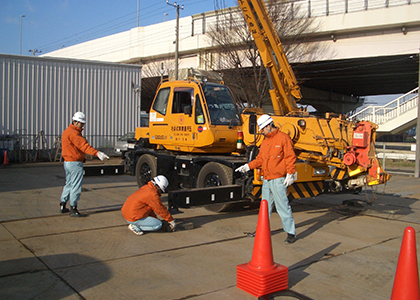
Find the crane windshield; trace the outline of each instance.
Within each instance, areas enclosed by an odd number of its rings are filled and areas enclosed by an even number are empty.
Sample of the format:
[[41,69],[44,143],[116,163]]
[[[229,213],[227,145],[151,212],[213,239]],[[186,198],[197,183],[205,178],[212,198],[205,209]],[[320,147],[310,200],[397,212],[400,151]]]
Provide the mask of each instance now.
[[222,125],[237,126],[241,124],[239,114],[230,91],[226,86],[208,83],[202,86],[203,90],[209,112],[212,125]]

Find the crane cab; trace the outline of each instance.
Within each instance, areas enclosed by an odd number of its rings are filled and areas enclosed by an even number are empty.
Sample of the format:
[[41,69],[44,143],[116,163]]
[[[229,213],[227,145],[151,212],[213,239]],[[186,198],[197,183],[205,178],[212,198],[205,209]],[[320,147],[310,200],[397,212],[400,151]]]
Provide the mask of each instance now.
[[150,144],[163,146],[166,150],[195,153],[230,153],[236,150],[237,144],[237,133],[241,128],[240,116],[230,91],[225,85],[213,83],[201,83],[190,77],[188,80],[166,81],[161,83],[150,110],[149,117],[148,139]]

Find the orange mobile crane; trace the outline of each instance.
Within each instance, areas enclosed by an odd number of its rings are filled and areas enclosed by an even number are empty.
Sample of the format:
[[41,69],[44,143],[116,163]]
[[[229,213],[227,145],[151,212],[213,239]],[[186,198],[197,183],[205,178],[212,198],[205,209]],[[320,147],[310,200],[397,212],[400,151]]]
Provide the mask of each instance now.
[[[257,130],[256,119],[265,112],[260,108],[249,108],[239,113],[229,89],[222,83],[212,83],[210,74],[190,70],[186,80],[165,80],[160,83],[149,113],[149,127],[136,128],[136,148],[125,153],[125,172],[136,176],[138,185],[142,186],[159,173],[169,178],[169,205],[186,207],[196,205],[205,205],[211,211],[227,211],[235,201],[255,201],[260,199],[262,181],[261,170],[254,170],[253,176],[244,176],[233,171],[239,166],[253,159],[263,138]],[[276,125],[292,139],[298,161],[296,165],[297,177],[294,184],[288,188],[288,199],[312,197],[324,192],[346,192],[366,186],[371,186],[385,183],[389,177],[377,160],[374,148],[376,125],[368,121],[354,122],[341,115],[328,114],[323,118],[312,116],[297,107],[296,101],[301,98],[299,86],[285,55],[280,41],[262,0],[239,0],[239,5],[258,48],[263,62],[268,71],[270,84],[270,94],[274,110],[273,119]]]

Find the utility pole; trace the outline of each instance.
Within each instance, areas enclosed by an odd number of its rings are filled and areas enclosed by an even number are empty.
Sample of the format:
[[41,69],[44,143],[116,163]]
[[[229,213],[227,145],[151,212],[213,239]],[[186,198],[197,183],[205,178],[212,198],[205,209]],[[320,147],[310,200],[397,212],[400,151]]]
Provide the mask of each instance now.
[[178,68],[179,42],[179,11],[180,7],[182,10],[184,9],[184,5],[181,6],[181,8],[175,1],[173,5],[169,3],[169,0],[167,0],[166,3],[176,8],[177,12],[176,25],[176,38],[175,45],[176,43],[175,56],[175,79],[178,80]]
[[42,50],[34,49],[30,50],[28,50],[28,52],[32,52],[32,53],[34,57],[36,53],[42,53]]
[[24,15],[20,15],[20,50],[19,54],[22,55],[22,18],[26,16]]
[[140,4],[140,0],[137,0],[137,27],[139,27],[139,12]]
[[162,83],[164,71],[164,66],[162,61],[161,65],[160,74],[161,72],[161,76],[160,79]]

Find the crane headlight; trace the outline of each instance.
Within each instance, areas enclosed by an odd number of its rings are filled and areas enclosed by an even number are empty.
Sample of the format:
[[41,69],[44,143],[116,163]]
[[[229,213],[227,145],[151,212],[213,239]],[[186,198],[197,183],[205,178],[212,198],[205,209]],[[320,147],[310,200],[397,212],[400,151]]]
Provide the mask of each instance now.
[[306,125],[306,121],[303,119],[298,120],[298,123],[297,123],[299,127],[302,127],[300,128],[305,129]]

